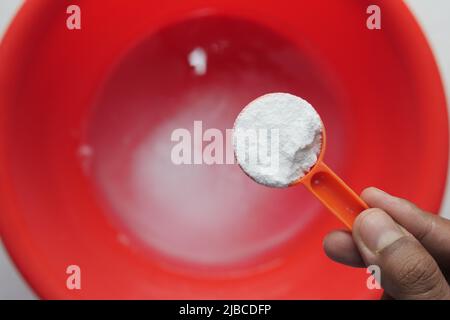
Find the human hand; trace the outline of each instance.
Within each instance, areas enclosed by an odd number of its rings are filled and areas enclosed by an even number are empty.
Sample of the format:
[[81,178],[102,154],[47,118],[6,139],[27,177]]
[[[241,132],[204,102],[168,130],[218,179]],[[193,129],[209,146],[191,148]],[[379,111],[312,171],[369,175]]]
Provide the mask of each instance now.
[[337,262],[354,267],[365,267],[369,265],[378,265],[381,270],[381,285],[385,291],[384,298],[405,299],[450,299],[450,289],[448,281],[450,274],[450,220],[426,212],[406,200],[392,196],[376,188],[367,188],[361,195],[362,199],[371,207],[360,214],[355,221],[352,233],[345,231],[333,231],[324,238],[324,248],[328,257]]

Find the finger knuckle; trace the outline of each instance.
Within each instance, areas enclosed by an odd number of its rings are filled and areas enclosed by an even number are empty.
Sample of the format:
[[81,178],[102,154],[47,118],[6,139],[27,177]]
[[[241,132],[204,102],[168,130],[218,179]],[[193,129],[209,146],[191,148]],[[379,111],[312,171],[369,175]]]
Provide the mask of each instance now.
[[415,292],[426,292],[432,290],[438,284],[440,277],[439,269],[436,263],[430,258],[424,258],[412,253],[411,255],[404,259],[399,268],[397,277],[403,288]]

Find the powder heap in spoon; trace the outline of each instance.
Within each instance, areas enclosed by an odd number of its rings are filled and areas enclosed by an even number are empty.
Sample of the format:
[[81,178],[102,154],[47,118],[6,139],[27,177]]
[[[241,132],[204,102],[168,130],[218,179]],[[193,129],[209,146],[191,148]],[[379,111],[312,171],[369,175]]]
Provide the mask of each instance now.
[[244,108],[238,116],[234,125],[233,137],[236,159],[245,173],[258,183],[272,187],[287,187],[305,175],[316,163],[321,150],[322,134],[323,127],[320,117],[310,103],[296,96],[285,93],[272,93],[260,97],[253,101]]

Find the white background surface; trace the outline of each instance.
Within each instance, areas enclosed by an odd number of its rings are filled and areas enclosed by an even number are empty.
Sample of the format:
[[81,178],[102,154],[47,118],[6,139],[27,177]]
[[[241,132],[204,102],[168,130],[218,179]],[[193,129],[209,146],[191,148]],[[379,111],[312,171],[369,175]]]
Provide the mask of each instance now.
[[[405,0],[414,12],[425,31],[434,50],[444,81],[448,98],[450,95],[450,15],[450,0]],[[0,299],[32,299],[36,297],[21,278],[0,243]],[[0,7],[0,38],[17,10],[24,0],[1,0]],[[450,217],[450,192],[449,183],[447,180],[447,189],[441,214]]]

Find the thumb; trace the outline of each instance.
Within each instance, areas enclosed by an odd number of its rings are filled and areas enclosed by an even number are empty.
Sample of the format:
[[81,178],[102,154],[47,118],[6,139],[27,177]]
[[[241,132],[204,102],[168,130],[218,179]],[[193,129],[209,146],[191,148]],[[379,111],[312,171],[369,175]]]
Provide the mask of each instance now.
[[404,229],[399,226],[387,213],[380,209],[372,208],[365,211],[358,216],[353,227],[353,237],[362,257],[367,265],[377,265],[381,271],[381,283],[386,293],[396,299],[450,299],[450,289],[447,282],[435,260],[415,238]]

